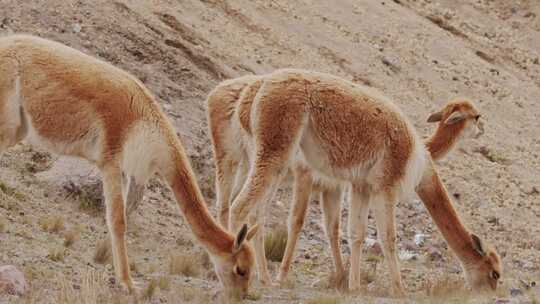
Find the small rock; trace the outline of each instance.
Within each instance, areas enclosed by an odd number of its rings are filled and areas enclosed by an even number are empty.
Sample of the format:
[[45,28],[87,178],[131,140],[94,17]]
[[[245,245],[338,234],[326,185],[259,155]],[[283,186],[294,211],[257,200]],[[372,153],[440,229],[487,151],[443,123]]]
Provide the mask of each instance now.
[[401,251],[399,254],[399,259],[405,261],[413,260],[417,260],[418,258],[418,254],[411,251],[404,250],[406,251]]
[[506,299],[496,299],[494,302],[494,304],[505,304],[510,303],[510,300]]
[[82,27],[79,23],[75,23],[74,25],[73,23],[72,29],[74,33],[80,33],[80,32],[82,28]]
[[511,288],[510,291],[510,295],[513,297],[519,296],[524,294],[523,293],[520,289],[516,288]]
[[14,266],[10,265],[0,266],[0,293],[5,292],[12,295],[22,295],[27,291],[29,287],[23,273]]
[[369,254],[376,256],[381,256],[383,255],[382,248],[378,241],[377,241],[373,239],[367,238],[366,241],[368,255]]
[[432,261],[437,261],[442,260],[442,254],[440,251],[440,250],[433,246],[431,246],[427,248],[427,251],[428,255]]
[[110,285],[115,285],[116,283],[116,278],[114,277],[109,277],[108,281]]
[[411,241],[406,241],[403,246],[404,250],[409,251],[416,251],[418,248],[417,244],[415,242]]
[[309,260],[311,257],[309,253],[305,253],[304,258]]
[[417,246],[421,246],[423,245],[425,241],[426,235],[421,233],[419,233],[414,236],[414,242]]

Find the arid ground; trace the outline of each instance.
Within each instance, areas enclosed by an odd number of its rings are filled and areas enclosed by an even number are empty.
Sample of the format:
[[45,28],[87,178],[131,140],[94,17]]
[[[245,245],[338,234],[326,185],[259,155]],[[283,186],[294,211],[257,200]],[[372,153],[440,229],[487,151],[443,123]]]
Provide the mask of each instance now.
[[[481,138],[467,141],[437,165],[458,210],[468,227],[499,250],[504,264],[502,283],[496,294],[480,295],[466,293],[462,270],[419,200],[400,202],[397,210],[398,243],[408,299],[392,299],[386,262],[372,249],[364,255],[365,290],[357,293],[340,293],[327,286],[332,264],[327,242],[320,224],[320,209],[316,199],[312,202],[291,272],[290,282],[281,288],[264,288],[255,283],[247,303],[538,303],[540,272],[540,29],[540,3],[535,0],[510,1],[498,0],[457,1],[449,0],[293,0],[118,0],[110,1],[38,0],[32,1],[0,0],[0,35],[24,32],[56,40],[121,67],[140,78],[164,107],[189,154],[211,211],[215,212],[213,157],[206,124],[205,96],[221,80],[247,74],[258,74],[289,66],[328,72],[381,90],[404,110],[424,138],[434,131],[425,119],[450,99],[462,96],[472,99],[480,107],[486,130]],[[0,303],[127,303],[135,300],[117,287],[105,244],[108,238],[101,199],[99,171],[83,160],[60,157],[21,143],[5,152],[0,160],[0,265],[14,265],[24,271],[32,287],[23,297],[0,295]],[[219,284],[203,250],[194,240],[168,189],[156,178],[147,185],[143,204],[129,220],[128,244],[134,277],[145,284],[143,303],[212,303]],[[290,199],[289,189],[284,188],[270,207],[266,225],[269,231],[283,229]],[[413,242],[415,235],[425,234],[425,243],[419,246]],[[376,239],[375,225],[371,218],[368,238]],[[345,230],[342,235],[344,256],[348,256]],[[276,276],[278,263],[271,262],[272,275]],[[343,208],[343,227],[348,210]]]

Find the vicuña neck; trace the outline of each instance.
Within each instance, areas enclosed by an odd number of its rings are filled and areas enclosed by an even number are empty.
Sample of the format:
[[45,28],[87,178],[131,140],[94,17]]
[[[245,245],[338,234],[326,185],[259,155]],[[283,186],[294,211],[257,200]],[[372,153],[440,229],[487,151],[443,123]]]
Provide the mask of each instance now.
[[465,126],[461,124],[452,125],[448,125],[442,126],[445,122],[441,122],[438,127],[436,131],[426,142],[426,146],[431,155],[434,160],[438,160],[442,158],[448,154],[459,140],[459,136]]
[[167,176],[168,181],[178,204],[193,233],[206,249],[215,255],[219,255],[230,251],[233,245],[234,237],[222,228],[214,219],[211,215],[205,203],[196,181],[192,168],[180,143],[175,139],[172,149],[174,165],[174,170],[170,170]]
[[416,191],[438,228],[449,245],[464,265],[466,265],[479,258],[479,254],[474,249],[471,234],[461,221],[449,197],[446,189],[442,183],[435,169],[431,160],[429,160],[426,170],[422,179],[416,190]]

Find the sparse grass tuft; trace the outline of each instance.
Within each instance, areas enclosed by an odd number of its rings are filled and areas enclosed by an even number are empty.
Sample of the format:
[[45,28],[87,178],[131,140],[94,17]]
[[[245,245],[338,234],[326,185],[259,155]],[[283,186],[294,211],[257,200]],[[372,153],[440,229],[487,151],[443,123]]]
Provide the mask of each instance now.
[[197,277],[200,272],[199,263],[195,262],[191,255],[172,255],[169,265],[169,273],[172,275],[176,275],[181,274],[185,276],[192,277]]
[[365,267],[363,271],[361,273],[361,281],[365,283],[366,284],[368,284],[375,281],[377,272],[378,265],[382,260],[382,258],[374,255],[372,255],[373,257],[371,260],[369,259],[370,255],[368,255],[368,259],[367,259],[369,262],[365,264],[369,267]]
[[430,280],[426,281],[425,286],[425,290],[428,297],[439,300],[443,302],[447,302],[454,298],[460,299],[465,302],[467,294],[465,289],[464,282],[458,277],[446,274],[444,276],[436,280]]
[[39,220],[39,224],[43,230],[48,232],[51,233],[57,233],[65,229],[65,225],[64,220],[62,217],[58,216],[50,216],[48,217],[44,217]]
[[80,232],[76,230],[72,229],[73,230],[66,231],[64,234],[64,246],[67,247],[71,247],[80,237]]
[[256,291],[253,291],[249,293],[248,294],[246,298],[246,299],[250,301],[258,301],[262,298],[262,294],[260,292]]
[[343,303],[343,299],[338,297],[328,297],[324,296],[317,298],[308,300],[303,303],[308,304],[338,304]]
[[3,218],[0,218],[0,233],[4,233],[6,230],[7,225],[7,221]]
[[131,271],[135,273],[139,272],[139,269],[137,265],[134,260],[131,260],[129,264],[130,270]]
[[49,259],[53,261],[58,262],[64,261],[65,255],[65,249],[60,247],[52,247],[49,249],[49,253],[47,256]]
[[106,239],[98,242],[96,246],[96,250],[94,256],[94,261],[99,264],[104,264],[108,263],[111,259],[112,255],[111,246],[110,240]]
[[7,195],[12,197],[19,201],[23,201],[26,200],[26,196],[22,193],[18,191],[18,190],[5,184],[1,182],[0,183],[0,190]]
[[151,300],[155,293],[158,286],[158,282],[157,284],[156,280],[151,280],[148,285],[144,290],[142,295],[144,300],[148,301]]
[[287,231],[284,226],[280,226],[275,229],[266,235],[265,240],[265,252],[267,259],[276,262],[281,262],[283,258],[287,241]]
[[104,303],[128,303],[129,299],[128,296],[113,292],[107,285],[106,273],[88,269],[82,273],[81,284],[74,284],[74,282],[63,275],[56,276],[55,281],[58,282],[60,290],[54,302],[60,304],[66,304],[79,303],[83,304]]
[[160,289],[161,290],[166,291],[170,290],[171,282],[171,278],[168,276],[163,276],[158,279],[158,285]]
[[213,270],[213,265],[211,261],[210,257],[207,251],[203,250],[204,251],[201,251],[198,258],[202,267],[203,268],[207,270]]

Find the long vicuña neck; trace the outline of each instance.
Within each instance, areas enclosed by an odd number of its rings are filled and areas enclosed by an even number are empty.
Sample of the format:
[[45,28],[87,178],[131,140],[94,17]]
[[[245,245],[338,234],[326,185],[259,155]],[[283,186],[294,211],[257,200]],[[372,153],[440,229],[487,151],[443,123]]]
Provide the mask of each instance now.
[[438,160],[442,158],[448,154],[455,146],[459,141],[459,137],[464,128],[464,124],[448,125],[443,125],[445,122],[441,122],[438,127],[436,131],[426,142],[426,146],[431,155],[434,160]]
[[193,233],[201,244],[213,254],[218,255],[230,252],[235,238],[222,228],[214,219],[211,215],[204,201],[203,197],[197,184],[196,179],[188,159],[180,143],[175,139],[172,148],[172,157],[174,169],[170,169],[167,175],[168,182],[174,194],[178,204]]
[[471,234],[461,221],[453,205],[445,187],[442,183],[435,168],[430,159],[421,181],[416,190],[417,193],[450,247],[451,247],[463,264],[467,265],[479,258],[478,254],[474,249]]

